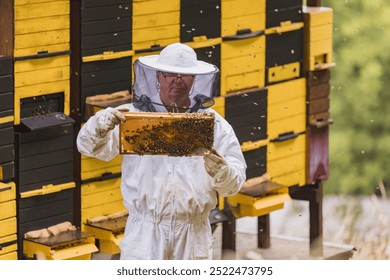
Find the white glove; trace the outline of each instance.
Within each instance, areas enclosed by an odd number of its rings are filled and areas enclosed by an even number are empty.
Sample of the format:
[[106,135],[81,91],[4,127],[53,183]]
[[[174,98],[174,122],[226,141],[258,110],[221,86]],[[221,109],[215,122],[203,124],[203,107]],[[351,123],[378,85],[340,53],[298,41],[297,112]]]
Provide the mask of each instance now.
[[228,174],[229,169],[226,161],[213,147],[211,151],[211,152],[205,155],[204,158],[204,162],[205,168],[208,174],[212,177],[218,182],[220,182],[224,180]]
[[116,125],[120,123],[120,121],[125,121],[126,119],[121,113],[120,111],[114,108],[109,107],[104,110],[102,110],[96,113],[97,131],[98,136],[102,137],[103,138],[107,135],[110,130],[114,129]]

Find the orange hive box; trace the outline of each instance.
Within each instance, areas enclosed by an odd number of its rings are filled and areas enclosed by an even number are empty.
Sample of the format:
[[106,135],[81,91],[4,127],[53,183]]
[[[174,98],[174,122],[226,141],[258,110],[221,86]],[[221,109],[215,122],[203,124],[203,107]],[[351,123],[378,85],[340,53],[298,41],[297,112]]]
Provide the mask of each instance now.
[[120,123],[120,154],[127,154],[150,155],[188,156],[203,155],[213,147],[214,137],[214,114],[210,113],[159,113],[137,112],[125,112],[126,121]]

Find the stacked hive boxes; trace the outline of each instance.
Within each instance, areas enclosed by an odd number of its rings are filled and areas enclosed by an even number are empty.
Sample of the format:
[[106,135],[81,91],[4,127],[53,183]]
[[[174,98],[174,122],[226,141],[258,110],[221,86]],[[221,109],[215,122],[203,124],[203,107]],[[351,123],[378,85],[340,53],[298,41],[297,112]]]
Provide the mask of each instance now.
[[312,183],[318,180],[326,180],[328,177],[328,154],[329,126],[333,121],[330,116],[329,108],[330,104],[330,67],[334,66],[332,59],[332,20],[333,14],[332,9],[325,7],[305,7],[303,11],[305,24],[304,49],[305,64],[304,68],[307,76],[307,134],[308,142],[307,165],[307,182]]
[[[301,0],[220,0],[204,1],[176,0],[172,1],[154,0],[5,0],[0,2],[0,12],[4,23],[0,28],[0,52],[5,55],[0,57],[0,206],[2,210],[0,233],[0,258],[32,257],[39,246],[30,240],[23,246],[24,234],[28,231],[44,228],[67,220],[81,227],[74,238],[89,243],[95,241],[88,233],[96,237],[99,250],[106,253],[118,253],[126,218],[120,190],[121,172],[121,156],[108,162],[77,155],[75,140],[77,131],[91,115],[102,108],[124,102],[129,102],[129,98],[106,103],[89,111],[92,99],[101,101],[107,94],[130,91],[134,75],[132,65],[139,56],[157,53],[169,43],[182,42],[194,48],[199,59],[215,64],[221,71],[214,95],[216,103],[213,107],[233,125],[248,165],[247,178],[263,181],[259,192],[259,184],[227,199],[235,217],[264,215],[281,208],[289,197],[289,187],[310,185],[328,177],[328,126],[332,121],[329,114],[329,85],[332,62],[332,9],[304,7]],[[88,257],[95,247],[77,251]],[[108,222],[98,217],[117,217]],[[60,254],[50,255],[50,249],[47,258],[59,258]],[[74,258],[71,254],[62,254],[62,258]]]
[[302,4],[302,0],[284,1],[286,0],[279,0],[275,1],[266,1],[266,32],[267,36],[266,41],[266,69],[267,67],[266,78],[267,84],[270,84],[281,81],[300,77],[302,74],[301,68],[303,60],[303,25]]
[[[221,0],[213,0],[209,1],[203,0],[200,1],[180,0],[180,42],[184,43],[192,47],[195,51],[199,60],[202,60],[215,65],[220,69],[221,61]],[[220,96],[219,84],[216,84],[216,89],[213,96]]]
[[13,61],[11,56],[0,56],[0,181],[8,181],[14,179],[14,120],[13,111],[14,107],[13,66]]
[[0,55],[0,260],[5,259],[17,259],[17,228],[16,197],[15,174],[14,169],[15,163],[14,150],[15,152],[14,141],[14,129],[13,102],[14,98],[13,87],[13,62],[12,57]]
[[[7,18],[7,24],[1,26],[2,34],[6,35],[1,42],[8,47],[8,51],[13,57],[12,63],[14,76],[13,116],[15,127],[15,176],[17,195],[17,222],[18,258],[33,258],[37,249],[42,251],[45,259],[72,258],[88,258],[96,249],[93,236],[84,236],[81,243],[81,231],[75,230],[65,235],[53,235],[32,239],[25,236],[29,232],[48,228],[64,222],[76,223],[74,219],[76,210],[73,203],[75,199],[75,186],[73,168],[73,120],[69,118],[70,106],[70,0],[43,1],[39,0],[3,1],[2,17]],[[88,247],[80,250],[77,244],[88,243]]]
[[[266,192],[245,192],[227,199],[236,217],[249,216],[260,216],[281,208],[289,197],[287,187],[294,186],[303,186],[305,182],[305,119],[306,115],[305,98],[305,79],[298,79],[302,76],[301,65],[303,58],[303,28],[302,3],[287,1],[249,1],[240,5],[232,5],[237,1],[223,1],[222,13],[228,12],[224,8],[233,7],[234,15],[252,6],[251,13],[257,12],[258,23],[250,25],[251,21],[247,20],[246,24],[241,22],[235,36],[224,36],[223,46],[228,57],[236,53],[234,60],[230,58],[222,60],[228,67],[221,67],[221,83],[227,82],[225,103],[225,117],[234,127],[242,147],[248,167],[247,172],[247,179],[266,177],[273,183],[272,191]],[[229,74],[237,68],[237,73]],[[233,64],[228,64],[232,60]]]
[[81,95],[81,112],[84,112],[84,105],[87,97],[102,94],[107,94],[123,90],[130,90],[131,86],[131,58],[133,54],[132,47],[132,0],[99,1],[87,0],[82,0],[81,3],[81,35],[80,45],[81,51],[81,75],[80,79]]
[[161,0],[133,0],[133,12],[132,16],[133,24],[132,28],[133,44],[133,49],[136,53],[133,57],[133,63],[140,56],[158,53],[163,47],[171,43],[180,41],[180,0],[165,1]]
[[[253,129],[245,138],[240,135],[245,126],[236,124],[234,120],[230,120],[238,135],[248,165],[247,178],[251,179],[266,173],[271,182],[279,184],[279,187],[271,186],[264,188],[273,190],[266,193],[244,190],[236,196],[229,197],[228,200],[236,217],[249,216],[260,216],[281,208],[288,197],[288,189],[283,187],[303,186],[317,183],[327,178],[328,166],[328,126],[331,122],[329,115],[329,69],[332,65],[331,60],[332,45],[331,34],[331,8],[307,7],[302,6],[302,1],[284,1],[266,1],[265,6],[266,15],[265,24],[265,84],[263,102],[266,107],[258,106],[259,110],[263,110],[260,115],[266,119],[266,125],[253,115],[257,123],[252,119]],[[237,100],[237,96],[243,96],[250,97],[262,89],[253,89],[234,93],[228,92],[225,101],[225,118],[229,120],[228,108],[229,100]],[[246,113],[250,114],[251,108],[259,103],[255,100],[252,105],[247,105]],[[265,134],[256,131],[256,128],[265,129]],[[241,114],[238,110],[230,115],[237,116]],[[232,104],[242,104],[242,101],[233,101]],[[239,84],[241,90],[245,88],[243,84]],[[223,68],[220,76],[224,77]]]
[[[244,156],[248,166],[247,173],[248,179],[260,176],[266,172],[266,149],[256,145],[253,149],[245,151],[245,145],[266,139],[267,123],[266,113],[267,107],[267,91],[264,87],[265,83],[264,75],[265,69],[265,0],[253,1],[222,0],[222,11],[221,34],[222,38],[221,65],[221,98],[224,104],[223,111],[216,109],[233,127],[240,142],[243,146]],[[238,205],[247,204],[254,205],[253,197],[243,197],[237,195],[228,200],[232,208],[239,209]],[[238,211],[234,211],[235,215],[239,215]]]
[[[89,99],[122,91],[130,91],[132,78],[132,57],[134,53],[132,49],[133,38],[132,29],[132,13],[133,9],[132,0],[118,0],[110,1],[82,0],[80,8],[80,19],[74,19],[80,21],[80,30],[73,31],[80,34],[80,55],[81,72],[80,79],[80,103],[83,116],[82,120],[86,121],[90,115],[103,107],[96,108],[92,111],[83,106],[88,106]],[[124,210],[120,189],[121,165],[121,160],[120,156],[108,162],[102,161],[82,155],[81,160],[80,180],[81,190],[81,229],[91,233],[96,237],[100,252],[115,254],[119,252],[118,244],[122,238],[124,227],[118,229],[117,220],[101,223],[95,218],[109,215]],[[105,105],[115,107],[111,102]]]
[[75,231],[59,242],[55,236],[56,242],[52,240],[39,240],[24,239],[24,235],[30,231],[46,228],[67,221],[75,223],[75,208],[73,203],[75,199],[75,186],[73,168],[73,120],[69,118],[70,108],[70,0],[42,1],[32,1],[16,0],[14,4],[15,107],[15,124],[19,124],[16,136],[18,145],[17,152],[18,167],[17,174],[18,189],[20,197],[18,204],[18,235],[20,247],[19,256],[34,257],[34,252],[38,247],[43,246],[46,258],[50,259],[62,257],[68,259],[83,256],[88,257],[94,248],[89,248],[85,251],[79,251],[69,244],[80,242],[79,232]]
[[250,1],[222,0],[222,23],[221,27],[222,31],[221,70],[221,95],[225,95],[240,90],[248,88],[260,88],[264,87],[265,53],[264,18],[265,20],[265,1]]

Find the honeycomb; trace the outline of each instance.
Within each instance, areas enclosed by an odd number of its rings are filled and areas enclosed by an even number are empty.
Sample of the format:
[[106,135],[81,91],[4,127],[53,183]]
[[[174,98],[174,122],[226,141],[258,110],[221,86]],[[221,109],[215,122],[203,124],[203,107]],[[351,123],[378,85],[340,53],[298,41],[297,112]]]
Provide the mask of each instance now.
[[213,147],[214,137],[214,114],[210,113],[157,113],[135,112],[125,112],[126,121],[120,123],[120,154],[127,154],[150,155],[165,155],[177,157],[203,155]]

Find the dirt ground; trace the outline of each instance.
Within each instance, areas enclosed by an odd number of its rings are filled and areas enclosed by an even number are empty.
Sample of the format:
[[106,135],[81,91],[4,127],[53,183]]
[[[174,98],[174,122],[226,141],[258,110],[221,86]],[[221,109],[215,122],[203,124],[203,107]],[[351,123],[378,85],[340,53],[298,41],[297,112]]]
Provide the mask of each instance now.
[[[332,196],[324,196],[323,207],[323,231],[324,241],[329,242],[352,245],[357,249],[352,259],[365,260],[379,260],[390,259],[390,199],[384,199],[373,196],[356,197],[344,196]],[[308,202],[295,200],[291,200],[285,204],[285,208],[274,212],[270,213],[271,231],[271,235],[279,235],[308,238],[309,234],[309,215]],[[237,232],[256,234],[256,218],[242,218],[237,220]]]
[[[324,244],[334,245],[356,249],[353,254],[352,259],[359,260],[390,260],[390,199],[381,199],[375,196],[356,197],[342,196],[325,196],[323,203],[323,235]],[[309,230],[309,206],[307,201],[292,200],[285,203],[285,208],[270,213],[271,233],[271,238],[276,238],[272,246],[278,251],[285,251],[284,243],[280,244],[286,237],[290,240],[306,239],[303,244],[308,244]],[[263,251],[256,249],[257,223],[257,217],[245,217],[237,220],[236,228],[239,248],[242,252],[224,252],[223,257],[221,250],[221,227],[218,227],[214,235],[215,239],[214,259],[274,259],[273,256],[267,256]],[[113,256],[99,253],[94,255],[93,259],[118,259],[119,255]],[[286,252],[278,259],[294,259],[298,251]],[[240,248],[240,242],[245,245]],[[307,246],[301,245],[301,250]],[[307,251],[301,254],[307,256]]]

